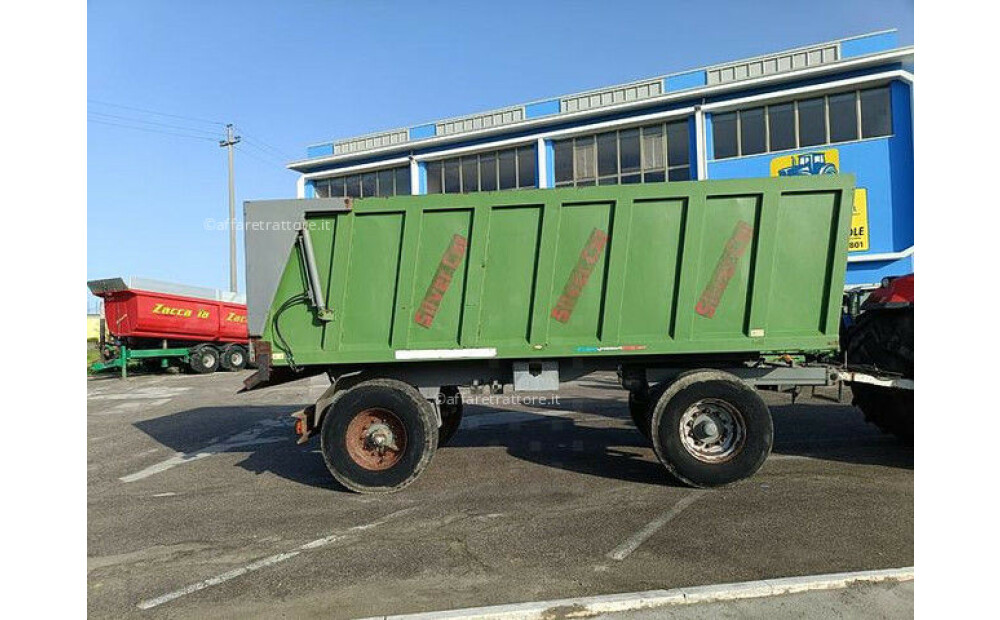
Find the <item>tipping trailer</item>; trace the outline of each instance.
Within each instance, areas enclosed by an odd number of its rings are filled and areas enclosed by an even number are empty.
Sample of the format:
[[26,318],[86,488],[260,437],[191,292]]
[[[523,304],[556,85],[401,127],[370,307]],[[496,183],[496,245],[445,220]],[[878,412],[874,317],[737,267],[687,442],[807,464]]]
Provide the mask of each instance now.
[[460,387],[481,390],[547,391],[597,370],[617,370],[637,428],[649,438],[662,464],[678,480],[700,488],[723,485],[753,475],[769,455],[773,434],[771,414],[755,389],[833,384],[840,370],[825,362],[838,357],[840,316],[854,184],[851,174],[443,195],[255,201],[245,203],[249,334],[258,370],[244,381],[249,390],[317,373],[327,373],[332,385],[314,404],[294,414],[301,443],[318,434],[327,467],[343,486],[361,492],[388,492],[411,484],[460,425],[462,406]]
[[[164,368],[177,362],[196,373],[211,373],[221,367],[225,370],[241,370],[248,364],[246,309],[243,296],[226,291],[131,277],[94,280],[87,282],[91,292],[103,300],[105,318],[99,344],[102,360],[92,365],[92,371],[119,370],[125,378],[129,360],[138,360],[148,367]],[[105,331],[110,331],[112,338],[108,339]]]

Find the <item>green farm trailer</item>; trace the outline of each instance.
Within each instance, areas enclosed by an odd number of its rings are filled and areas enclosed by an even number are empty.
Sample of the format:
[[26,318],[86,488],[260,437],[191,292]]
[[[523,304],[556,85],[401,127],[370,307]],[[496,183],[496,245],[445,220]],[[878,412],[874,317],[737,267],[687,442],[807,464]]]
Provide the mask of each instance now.
[[332,385],[316,403],[295,414],[300,442],[319,434],[324,458],[333,476],[347,488],[362,492],[394,491],[412,482],[459,426],[462,409],[460,389],[544,391],[598,370],[616,370],[629,396],[629,413],[669,473],[684,483],[707,488],[752,476],[769,454],[773,433],[769,410],[755,389],[832,384],[839,370],[823,361],[836,358],[854,184],[851,174],[443,195],[255,201],[245,203],[249,335],[258,369],[244,384],[249,390],[323,372]]

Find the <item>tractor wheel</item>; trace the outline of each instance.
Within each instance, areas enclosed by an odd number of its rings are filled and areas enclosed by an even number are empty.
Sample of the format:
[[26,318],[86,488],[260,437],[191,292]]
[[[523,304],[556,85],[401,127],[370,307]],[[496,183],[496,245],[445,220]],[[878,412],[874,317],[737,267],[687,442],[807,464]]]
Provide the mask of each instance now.
[[[847,361],[850,366],[869,367],[873,370],[897,374],[912,379],[914,375],[914,340],[913,307],[893,309],[874,309],[863,312],[849,331],[847,351]],[[853,403],[864,413],[866,420],[886,432],[894,435],[906,444],[912,444],[914,433],[913,392],[860,384],[853,384],[852,389],[854,397]]]
[[246,350],[242,345],[236,344],[229,344],[223,351],[221,355],[220,362],[222,368],[227,371],[239,371],[246,367],[248,358]]
[[773,424],[768,408],[756,391],[734,375],[716,370],[701,370],[682,375],[661,393],[652,409],[652,435],[655,451],[661,462],[674,477],[685,484],[696,487],[717,487],[752,476],[763,464],[770,452],[773,441]]
[[442,424],[439,430],[438,448],[446,445],[453,437],[460,427],[463,411],[463,403],[461,394],[456,386],[442,386],[439,404],[439,408]]
[[648,392],[644,392],[629,390],[628,404],[630,416],[636,428],[645,439],[649,440],[651,436],[651,423],[652,415]]
[[189,351],[189,366],[192,371],[199,374],[209,374],[214,372],[220,367],[220,353],[213,345],[200,345]]
[[399,490],[413,482],[428,465],[438,445],[438,427],[432,405],[413,387],[397,380],[376,379],[360,383],[346,391],[336,400],[324,418],[321,430],[321,448],[327,467],[338,482],[346,488],[361,493],[383,493]]

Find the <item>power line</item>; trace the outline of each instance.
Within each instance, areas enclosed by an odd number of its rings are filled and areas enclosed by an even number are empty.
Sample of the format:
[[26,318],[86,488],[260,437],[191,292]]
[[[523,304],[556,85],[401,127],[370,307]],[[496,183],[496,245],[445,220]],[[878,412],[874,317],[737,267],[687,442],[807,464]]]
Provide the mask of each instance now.
[[273,159],[266,159],[253,152],[246,149],[241,146],[236,146],[237,150],[243,154],[256,160],[259,162],[267,164],[270,166],[277,166],[284,170],[287,170],[284,163],[281,163]]
[[285,166],[285,161],[276,157],[268,151],[265,150],[247,141],[244,144],[244,146],[253,148],[255,153],[259,154],[258,155],[267,159],[271,162],[281,166]]
[[101,124],[111,126],[167,135],[203,140],[211,142],[215,142],[217,139],[200,135],[186,134],[175,132],[156,129],[148,127],[129,125],[118,123],[96,118],[88,118],[88,122]]
[[138,124],[149,125],[174,129],[178,129],[205,134],[213,139],[218,139],[218,136],[213,132],[209,130],[194,127],[177,125],[124,116],[111,114],[91,110],[88,114],[107,118],[127,121]]
[[268,149],[274,154],[285,160],[293,159],[285,151],[274,146],[256,137],[250,136],[248,137],[244,130],[244,137],[246,137],[247,141],[254,143],[261,147]]
[[149,109],[123,105],[94,99],[88,99],[88,102],[118,108],[162,116],[176,118],[190,121],[206,123],[224,127],[226,123],[220,121],[212,120],[189,116],[167,113]]

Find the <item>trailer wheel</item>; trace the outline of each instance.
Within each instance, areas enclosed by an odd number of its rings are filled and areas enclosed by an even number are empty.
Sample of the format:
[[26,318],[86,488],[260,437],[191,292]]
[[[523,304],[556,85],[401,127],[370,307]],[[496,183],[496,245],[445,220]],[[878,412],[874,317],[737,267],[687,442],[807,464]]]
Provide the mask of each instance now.
[[439,402],[439,408],[442,424],[439,430],[438,448],[446,445],[454,436],[460,427],[463,411],[463,403],[461,394],[456,386],[442,386],[441,391],[441,398]]
[[633,422],[640,434],[648,440],[651,436],[652,413],[649,398],[649,394],[634,390],[630,390],[628,400],[629,413]]
[[220,362],[220,353],[213,345],[200,345],[189,351],[189,366],[194,373],[205,374],[209,374],[214,372],[219,368]]
[[324,419],[321,431],[321,447],[326,465],[336,480],[347,489],[362,493],[381,493],[399,490],[413,482],[428,465],[438,445],[438,429],[432,405],[412,386],[396,380],[377,379],[360,383],[346,391],[334,403]]
[[683,483],[696,487],[715,487],[725,485],[751,476],[761,467],[770,452],[773,440],[773,424],[768,408],[754,389],[735,376],[721,371],[703,370],[683,375],[663,391],[652,410],[652,424],[654,449],[659,459],[671,474]]
[[227,371],[238,371],[244,369],[247,364],[247,353],[245,348],[238,344],[229,344],[223,351],[221,355],[220,362],[221,367]]

